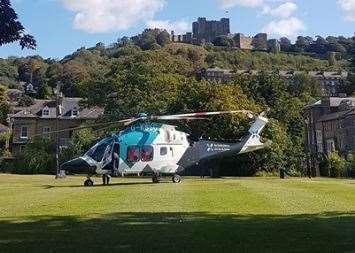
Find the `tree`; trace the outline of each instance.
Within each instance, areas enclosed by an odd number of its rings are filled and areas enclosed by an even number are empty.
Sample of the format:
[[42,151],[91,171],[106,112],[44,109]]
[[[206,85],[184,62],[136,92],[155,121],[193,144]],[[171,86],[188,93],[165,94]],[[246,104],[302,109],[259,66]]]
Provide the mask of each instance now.
[[305,37],[301,36],[298,36],[295,44],[296,51],[301,52],[305,52],[306,50],[309,45],[309,44]]
[[55,145],[50,139],[44,138],[38,138],[31,143],[27,144],[23,153],[24,157],[23,158],[23,169],[22,173],[37,174],[45,174],[50,173],[50,174],[54,173],[55,163]]
[[351,70],[348,79],[349,83],[347,86],[347,94],[352,95],[355,91],[355,36],[353,39],[353,43],[350,52],[351,56],[350,69]]
[[68,148],[62,150],[60,154],[60,158],[61,162],[63,162],[67,161],[84,154],[91,146],[97,139],[97,135],[96,137],[93,131],[94,130],[87,128],[89,129],[84,129],[77,131],[74,132],[73,137],[72,137]]
[[165,30],[161,31],[157,36],[156,39],[157,43],[161,46],[165,46],[166,44],[170,43],[170,34]]
[[6,94],[6,87],[0,85],[0,123],[5,123],[7,119],[7,116],[9,112],[10,107],[9,106],[8,98]]
[[281,38],[280,39],[280,43],[281,51],[286,52],[290,52],[292,50],[292,46],[291,42],[288,38],[284,37],[283,37]]
[[18,106],[25,107],[26,107],[30,106],[34,104],[34,99],[31,97],[27,95],[25,95],[21,97],[18,102]]
[[291,95],[292,96],[304,98],[310,97],[317,98],[323,95],[321,85],[319,80],[308,75],[304,74],[296,74],[293,79],[290,83],[288,87],[288,91]]
[[229,36],[221,35],[223,36],[219,36],[215,38],[213,42],[214,46],[231,47],[235,46],[234,45],[234,42],[232,38],[228,37]]
[[5,44],[14,42],[18,40],[22,49],[26,48],[31,49],[36,49],[36,42],[33,36],[25,33],[25,29],[18,19],[18,17],[16,13],[12,7],[9,0],[0,0],[0,25],[1,23],[0,30],[0,46]]

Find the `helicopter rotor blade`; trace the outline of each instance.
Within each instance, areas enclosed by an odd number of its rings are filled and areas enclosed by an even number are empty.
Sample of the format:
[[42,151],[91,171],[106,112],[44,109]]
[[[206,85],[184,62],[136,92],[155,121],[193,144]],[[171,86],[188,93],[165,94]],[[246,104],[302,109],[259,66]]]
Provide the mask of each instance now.
[[71,131],[86,129],[90,128],[101,127],[108,127],[112,125],[121,124],[122,124],[125,126],[129,125],[138,120],[139,119],[134,118],[128,119],[117,121],[93,124],[84,126],[69,128],[63,129],[42,134],[37,134],[32,136],[32,138],[33,138],[41,136],[48,136],[54,134],[66,132]]
[[251,118],[253,117],[253,112],[246,110],[239,110],[235,111],[227,111],[207,112],[201,112],[197,113],[181,114],[174,115],[156,116],[151,116],[151,119],[154,120],[173,120],[196,119],[204,119],[209,116],[219,115],[232,114],[236,114],[241,113],[246,115]]

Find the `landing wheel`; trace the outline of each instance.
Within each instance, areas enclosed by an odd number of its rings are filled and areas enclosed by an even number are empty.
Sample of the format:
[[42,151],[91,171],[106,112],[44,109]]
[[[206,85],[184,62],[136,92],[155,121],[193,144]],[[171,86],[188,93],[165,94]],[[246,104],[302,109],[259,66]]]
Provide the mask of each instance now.
[[152,178],[152,182],[155,183],[159,183],[160,179],[158,176],[154,175]]
[[175,174],[172,178],[172,182],[175,183],[180,183],[181,181],[182,180],[180,175]]
[[91,187],[95,184],[94,183],[91,179],[88,179],[84,181],[84,186],[87,187]]

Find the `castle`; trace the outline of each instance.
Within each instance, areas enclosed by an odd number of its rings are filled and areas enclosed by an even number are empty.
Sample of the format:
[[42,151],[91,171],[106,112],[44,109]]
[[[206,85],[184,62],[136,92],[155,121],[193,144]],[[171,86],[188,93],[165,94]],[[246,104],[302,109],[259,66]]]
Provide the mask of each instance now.
[[218,21],[214,20],[208,20],[204,17],[200,17],[198,20],[192,23],[192,32],[188,32],[182,35],[175,35],[174,31],[171,32],[171,41],[176,42],[192,44],[199,45],[206,43],[212,43],[217,37],[222,36],[227,36],[233,40],[236,48],[252,50],[258,50],[265,51],[271,48],[276,48],[276,50],[280,48],[280,46],[277,40],[267,40],[267,33],[260,33],[253,37],[247,37],[241,33],[233,34],[230,31],[230,20],[227,18],[223,18]]

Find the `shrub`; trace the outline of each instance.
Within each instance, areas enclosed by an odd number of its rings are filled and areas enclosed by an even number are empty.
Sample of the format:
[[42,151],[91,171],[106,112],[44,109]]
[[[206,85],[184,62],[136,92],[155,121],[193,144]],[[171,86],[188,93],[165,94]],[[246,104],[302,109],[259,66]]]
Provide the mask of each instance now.
[[33,143],[29,143],[26,147],[24,152],[23,159],[24,163],[17,166],[24,166],[20,171],[21,173],[30,174],[50,174],[54,173],[56,165],[55,158],[56,149],[55,144],[50,141],[52,140],[46,139],[36,139]]
[[341,158],[337,152],[333,152],[328,155],[329,173],[331,177],[335,177],[337,178],[341,177],[346,166],[346,161],[342,158]]
[[348,175],[351,177],[355,177],[355,152],[351,153],[350,153],[347,158],[347,164],[346,168],[347,166]]

